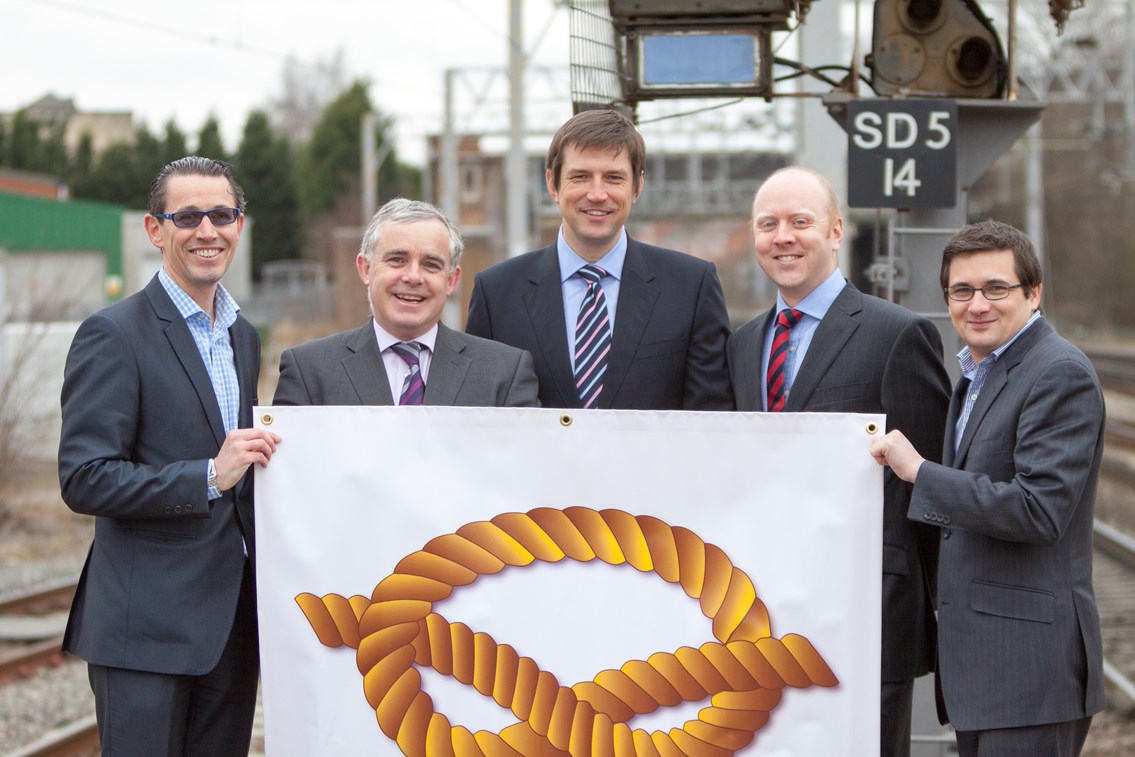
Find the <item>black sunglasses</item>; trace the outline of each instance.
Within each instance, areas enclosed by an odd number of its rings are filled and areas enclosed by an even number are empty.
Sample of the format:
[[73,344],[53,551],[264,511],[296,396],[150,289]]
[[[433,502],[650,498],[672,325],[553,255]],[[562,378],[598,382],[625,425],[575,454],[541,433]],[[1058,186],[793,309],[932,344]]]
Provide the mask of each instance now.
[[183,228],[195,228],[200,225],[203,218],[207,216],[213,226],[229,225],[236,222],[242,212],[236,208],[215,208],[207,211],[193,210],[185,210],[172,213],[156,213],[152,214],[155,218],[171,220],[176,227]]

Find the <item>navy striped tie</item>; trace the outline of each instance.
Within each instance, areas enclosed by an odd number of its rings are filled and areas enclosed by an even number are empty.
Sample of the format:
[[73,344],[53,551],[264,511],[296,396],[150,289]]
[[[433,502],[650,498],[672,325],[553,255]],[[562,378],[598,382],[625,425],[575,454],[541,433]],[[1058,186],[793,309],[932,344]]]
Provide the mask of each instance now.
[[608,272],[594,265],[584,265],[576,274],[586,282],[587,288],[577,319],[575,343],[575,377],[582,408],[596,407],[603,386],[603,380],[607,365],[607,357],[611,347],[612,335],[606,298],[600,280]]
[[799,310],[785,309],[779,313],[770,352],[766,384],[767,390],[767,409],[771,412],[777,412],[783,409],[787,395],[785,364],[788,352],[789,342],[789,335],[791,328],[797,324],[802,315]]
[[409,367],[409,371],[405,378],[398,404],[403,405],[423,405],[425,383],[420,370],[420,353],[423,346],[417,342],[397,342],[390,347]]

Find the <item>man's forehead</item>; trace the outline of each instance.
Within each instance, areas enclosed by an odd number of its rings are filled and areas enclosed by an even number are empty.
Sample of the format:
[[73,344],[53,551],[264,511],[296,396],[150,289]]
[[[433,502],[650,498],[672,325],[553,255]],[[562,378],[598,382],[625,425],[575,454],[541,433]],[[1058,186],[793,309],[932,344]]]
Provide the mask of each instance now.
[[630,170],[631,166],[630,157],[626,150],[619,148],[610,148],[598,146],[581,146],[571,142],[564,151],[564,165],[587,162],[592,163],[598,162],[603,163],[608,170]]
[[198,174],[180,174],[169,177],[165,188],[166,204],[180,203],[187,208],[195,204],[202,204],[214,207],[221,205],[230,206],[235,200],[231,187],[227,179],[221,176],[213,176]]

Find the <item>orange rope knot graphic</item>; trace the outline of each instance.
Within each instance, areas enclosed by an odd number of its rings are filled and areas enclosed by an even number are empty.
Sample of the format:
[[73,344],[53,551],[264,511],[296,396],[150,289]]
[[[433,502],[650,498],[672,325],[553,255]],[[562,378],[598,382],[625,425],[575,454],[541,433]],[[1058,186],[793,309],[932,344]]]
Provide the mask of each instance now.
[[[633,516],[621,511],[573,507],[501,514],[434,539],[398,563],[393,574],[380,581],[371,597],[301,594],[295,598],[324,646],[357,648],[357,665],[364,678],[364,691],[382,730],[409,757],[524,757],[534,755],[585,757],[728,757],[748,745],[767,722],[785,687],[837,686],[837,678],[806,637],[792,634],[772,639],[769,615],[750,578],[718,548],[684,528],[671,526],[652,516]],[[433,604],[480,577],[539,561],[554,563],[567,558],[581,562],[596,560],[655,573],[698,601],[717,641],[628,662],[618,670],[603,670],[593,679],[567,687],[511,647],[432,612]],[[498,733],[470,731],[436,712],[415,665],[427,666],[470,686],[512,712],[520,721]],[[696,719],[668,732],[633,729],[627,724],[635,715],[711,697]]]

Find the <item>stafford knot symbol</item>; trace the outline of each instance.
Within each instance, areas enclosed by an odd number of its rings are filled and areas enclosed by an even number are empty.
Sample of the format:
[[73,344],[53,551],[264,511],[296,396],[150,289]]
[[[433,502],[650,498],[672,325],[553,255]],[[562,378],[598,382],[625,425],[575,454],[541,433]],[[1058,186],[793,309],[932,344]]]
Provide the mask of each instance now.
[[[719,549],[685,528],[672,526],[652,516],[634,516],[621,511],[572,507],[562,510],[541,507],[525,513],[505,513],[436,538],[398,563],[393,573],[378,584],[370,597],[300,594],[295,598],[322,645],[354,648],[366,698],[376,714],[379,727],[409,757],[518,757],[533,756],[608,757],[655,756],[726,757],[747,746],[767,723],[785,688],[834,687],[839,681],[808,639],[795,633],[773,639],[769,615],[750,578]],[[433,605],[482,576],[539,562],[557,563],[565,558],[581,562],[597,560],[613,565],[627,564],[681,586],[712,622],[714,641],[632,661],[569,687],[506,644],[433,612]],[[436,711],[416,666],[428,667],[470,686],[512,712],[519,721],[496,733],[453,726],[444,714]],[[709,697],[711,703],[680,728],[648,732],[629,723],[637,715]]]

